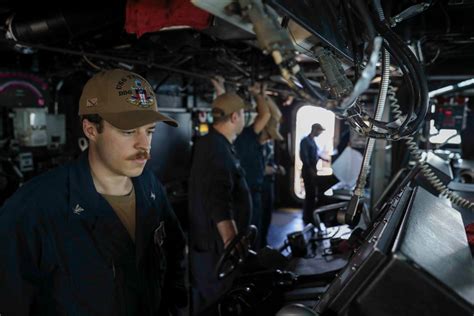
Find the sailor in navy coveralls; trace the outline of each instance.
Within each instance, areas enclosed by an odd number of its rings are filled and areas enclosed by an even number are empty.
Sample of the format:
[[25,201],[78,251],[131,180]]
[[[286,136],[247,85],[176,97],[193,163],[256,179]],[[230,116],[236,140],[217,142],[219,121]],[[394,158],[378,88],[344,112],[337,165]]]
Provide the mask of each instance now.
[[0,210],[0,312],[2,316],[23,315],[167,315],[175,308],[186,304],[186,292],[184,288],[184,252],[185,242],[181,228],[168,201],[164,188],[150,171],[144,168],[149,155],[151,140],[156,122],[161,121],[176,126],[176,122],[158,111],[155,96],[148,82],[137,74],[121,70],[109,70],[95,75],[84,87],[79,108],[84,133],[89,140],[89,149],[76,160],[32,179],[15,193]]

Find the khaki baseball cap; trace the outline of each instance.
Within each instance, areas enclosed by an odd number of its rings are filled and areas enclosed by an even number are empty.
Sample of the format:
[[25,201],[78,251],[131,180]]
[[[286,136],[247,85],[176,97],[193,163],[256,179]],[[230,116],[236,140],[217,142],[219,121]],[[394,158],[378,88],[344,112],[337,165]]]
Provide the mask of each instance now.
[[117,128],[125,130],[137,128],[144,125],[159,121],[162,121],[172,126],[177,127],[178,125],[176,121],[158,111],[156,97],[150,84],[142,77],[135,73],[119,69],[113,69],[100,72],[93,76],[85,85],[80,98],[79,111],[79,115],[98,114],[105,120]]
[[231,113],[239,111],[241,108],[246,110],[250,108],[241,97],[234,93],[229,92],[223,94],[219,96],[213,101],[212,106],[212,112],[213,116],[221,116],[230,115]]

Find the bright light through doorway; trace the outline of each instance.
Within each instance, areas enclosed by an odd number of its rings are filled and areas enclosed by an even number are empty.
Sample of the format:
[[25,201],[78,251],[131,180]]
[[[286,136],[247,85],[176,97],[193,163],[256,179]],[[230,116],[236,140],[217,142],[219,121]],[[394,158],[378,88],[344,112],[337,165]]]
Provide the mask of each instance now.
[[[296,117],[296,122],[294,154],[295,159],[294,172],[294,189],[295,195],[299,198],[304,199],[305,195],[304,186],[301,176],[302,163],[299,156],[300,140],[310,133],[311,127],[314,123],[319,123],[326,129],[320,136],[315,139],[319,150],[319,155],[329,160],[333,151],[335,120],[335,115],[330,111],[319,107],[311,106],[304,106],[299,108]],[[317,162],[318,175],[328,175],[332,174],[331,163],[320,160]]]

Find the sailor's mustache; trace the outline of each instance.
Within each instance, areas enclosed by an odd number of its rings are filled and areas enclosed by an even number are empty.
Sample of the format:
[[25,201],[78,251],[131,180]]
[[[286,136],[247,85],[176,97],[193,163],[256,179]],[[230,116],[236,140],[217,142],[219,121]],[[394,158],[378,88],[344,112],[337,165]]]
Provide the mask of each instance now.
[[129,160],[132,160],[143,159],[147,160],[151,159],[151,154],[147,151],[141,151],[137,153],[129,158]]

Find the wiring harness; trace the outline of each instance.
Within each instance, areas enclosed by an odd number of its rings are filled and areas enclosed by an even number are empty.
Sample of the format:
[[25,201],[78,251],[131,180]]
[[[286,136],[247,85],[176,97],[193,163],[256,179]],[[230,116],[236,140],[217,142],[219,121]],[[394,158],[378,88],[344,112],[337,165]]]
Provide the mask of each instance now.
[[[365,23],[367,36],[366,57],[360,60],[366,60],[365,67],[348,95],[340,100],[333,110],[339,118],[346,119],[354,130],[361,135],[368,137],[363,164],[354,195],[354,199],[350,202],[347,221],[352,222],[356,216],[359,198],[363,196],[363,190],[368,172],[375,139],[383,139],[395,141],[404,139],[408,146],[412,160],[418,164],[423,174],[438,192],[457,205],[474,209],[474,203],[459,196],[444,185],[422,158],[422,154],[415,141],[413,135],[417,133],[424,122],[429,106],[428,86],[422,67],[414,54],[401,38],[391,28],[393,22],[385,17],[379,0],[371,1],[376,14],[372,14],[364,0],[355,0],[344,3],[347,7],[353,5],[355,10],[345,7],[347,16],[351,14]],[[276,13],[269,6],[265,5],[259,0],[239,0],[242,16],[247,18],[252,23],[260,45],[264,52],[271,55],[288,85],[296,94],[316,106],[327,107],[327,94],[309,81],[296,61],[296,54],[288,32],[279,26]],[[360,102],[360,96],[366,91],[376,74],[376,65],[382,52],[382,79],[376,111],[373,117],[364,110]],[[396,98],[394,88],[389,86],[390,56],[399,67],[408,87],[409,98],[403,112]],[[387,94],[389,98],[394,120],[387,122],[382,121],[382,115]],[[354,61],[359,60],[355,51]],[[356,63],[356,70],[360,67]]]

